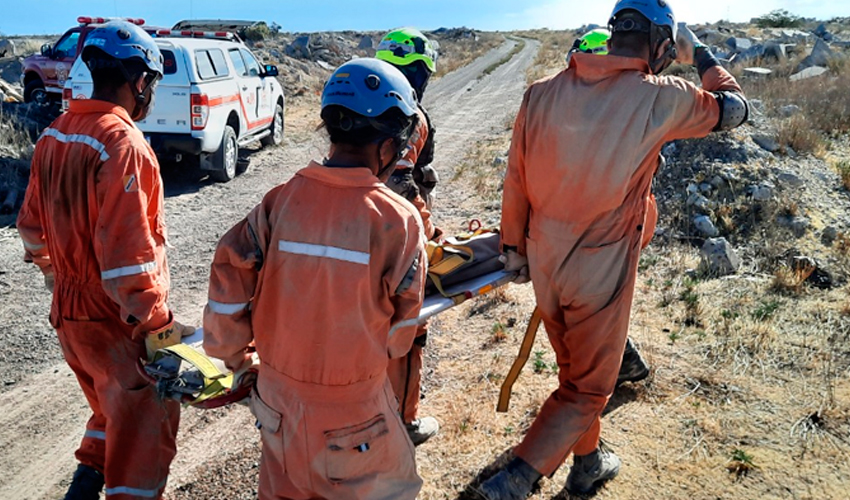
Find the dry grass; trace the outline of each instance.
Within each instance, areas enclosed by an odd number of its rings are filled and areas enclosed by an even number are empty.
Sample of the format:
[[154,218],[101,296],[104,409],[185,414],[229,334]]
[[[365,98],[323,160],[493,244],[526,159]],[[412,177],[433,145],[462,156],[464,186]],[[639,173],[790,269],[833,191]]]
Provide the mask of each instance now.
[[836,171],[837,171],[841,179],[843,185],[845,189],[850,190],[850,160],[845,159],[834,162],[834,167]]
[[478,32],[478,39],[473,41],[466,39],[462,39],[458,40],[437,38],[440,44],[439,59],[438,58],[437,71],[433,77],[436,79],[468,64],[474,60],[500,45],[504,42],[504,36],[498,33],[486,32]]
[[[453,180],[462,180],[472,186],[476,194],[477,201],[485,205],[490,204],[500,199],[507,165],[507,153],[510,142],[510,135],[507,130],[498,136],[479,141],[469,150],[466,156],[455,171]],[[510,120],[505,119],[506,129]],[[510,121],[511,129],[514,122]]]
[[786,105],[795,105],[801,108],[801,113],[782,120],[779,126],[779,136],[780,144],[792,147],[795,151],[821,154],[828,145],[828,138],[842,135],[850,132],[850,68],[844,59],[837,59],[829,65],[829,75],[790,83],[786,78],[800,60],[799,56],[776,68],[772,78],[744,80],[747,96],[760,98],[768,105],[768,109],[777,110]]
[[534,31],[520,32],[521,36],[538,40],[541,44],[535,60],[527,72],[527,82],[531,83],[562,70],[566,65],[565,58],[576,37],[580,35],[576,32],[571,30],[565,31],[535,30]]

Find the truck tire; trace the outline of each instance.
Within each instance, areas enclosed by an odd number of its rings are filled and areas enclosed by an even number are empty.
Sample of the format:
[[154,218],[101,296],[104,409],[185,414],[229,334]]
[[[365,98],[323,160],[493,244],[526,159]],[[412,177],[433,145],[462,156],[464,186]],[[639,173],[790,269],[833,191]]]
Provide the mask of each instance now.
[[24,99],[26,103],[36,102],[42,105],[45,105],[49,103],[50,99],[42,81],[39,79],[35,79],[26,84],[24,91]]
[[210,177],[217,182],[228,182],[234,178],[237,174],[238,151],[239,151],[236,134],[233,128],[228,124],[224,129],[222,140],[219,148],[212,156],[212,162],[214,169],[210,173]]
[[271,134],[261,139],[261,143],[263,147],[278,146],[283,142],[284,126],[284,111],[281,105],[277,104],[275,110],[274,118],[270,128]]

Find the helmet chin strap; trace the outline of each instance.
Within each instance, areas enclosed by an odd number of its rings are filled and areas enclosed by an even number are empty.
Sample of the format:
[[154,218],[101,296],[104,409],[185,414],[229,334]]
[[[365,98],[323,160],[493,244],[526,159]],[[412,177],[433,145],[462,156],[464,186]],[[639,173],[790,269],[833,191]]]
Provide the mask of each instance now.
[[[648,62],[653,75],[658,75],[673,63],[671,62],[677,58],[677,49],[674,42],[668,37],[664,37],[658,40],[658,30],[654,25],[650,30],[650,56]],[[653,59],[654,55],[665,41],[671,40],[671,43],[665,51],[660,57]]]

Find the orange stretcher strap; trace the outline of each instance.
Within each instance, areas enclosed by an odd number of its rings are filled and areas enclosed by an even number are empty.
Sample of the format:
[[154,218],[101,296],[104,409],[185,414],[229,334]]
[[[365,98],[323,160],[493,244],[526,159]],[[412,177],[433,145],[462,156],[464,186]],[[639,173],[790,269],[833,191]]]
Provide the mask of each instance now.
[[539,307],[535,307],[532,315],[529,321],[518,355],[513,364],[501,387],[497,408],[497,412],[504,413],[508,411],[513,386],[530,355],[542,317]]

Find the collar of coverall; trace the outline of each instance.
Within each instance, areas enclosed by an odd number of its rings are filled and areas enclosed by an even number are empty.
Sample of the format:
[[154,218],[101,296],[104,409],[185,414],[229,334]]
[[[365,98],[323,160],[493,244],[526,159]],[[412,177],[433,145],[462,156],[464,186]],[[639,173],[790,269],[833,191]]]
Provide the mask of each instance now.
[[591,54],[578,52],[572,55],[569,65],[570,68],[575,68],[578,74],[583,77],[595,80],[602,79],[612,76],[617,73],[627,71],[637,71],[650,74],[651,72],[648,62],[639,58],[608,55],[602,56],[595,54]]
[[314,179],[322,182],[326,184],[351,187],[379,187],[384,185],[380,181],[367,167],[357,168],[330,168],[312,160],[307,168],[300,170],[297,175]]
[[128,124],[134,124],[126,109],[120,106],[110,102],[93,99],[77,99],[69,101],[69,112],[78,114],[97,113],[110,113],[116,115]]

